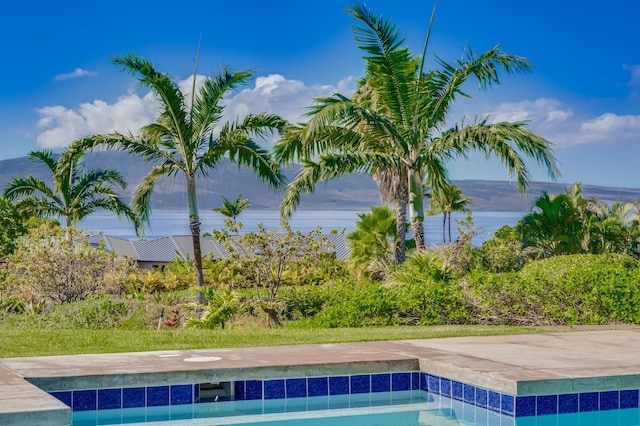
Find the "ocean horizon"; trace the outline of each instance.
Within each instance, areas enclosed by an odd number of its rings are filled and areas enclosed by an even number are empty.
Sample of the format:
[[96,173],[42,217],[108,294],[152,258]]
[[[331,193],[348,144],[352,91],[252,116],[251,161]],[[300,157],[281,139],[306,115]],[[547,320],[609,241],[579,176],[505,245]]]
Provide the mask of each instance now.
[[[355,230],[358,219],[358,213],[364,213],[368,211],[334,210],[297,210],[289,221],[290,228],[303,232],[309,232],[320,227],[325,234],[333,231],[349,233]],[[159,209],[152,212],[150,224],[145,227],[145,234],[142,238],[149,240],[174,235],[190,235],[187,210]],[[78,228],[90,233],[103,233],[110,236],[128,239],[137,239],[132,224],[108,212],[97,212],[87,217],[79,223]],[[473,239],[473,243],[477,245],[491,238],[498,229],[505,225],[514,226],[527,212],[507,211],[474,211],[472,215],[474,224],[482,229]],[[237,219],[242,223],[244,232],[258,231],[258,225],[262,225],[265,229],[281,229],[279,212],[274,210],[246,210]],[[442,215],[425,217],[425,237],[427,244],[442,243]],[[202,233],[224,228],[224,217],[212,211],[203,211],[200,215]],[[466,213],[454,213],[452,217],[452,239],[458,238],[458,225],[456,221],[466,219]]]

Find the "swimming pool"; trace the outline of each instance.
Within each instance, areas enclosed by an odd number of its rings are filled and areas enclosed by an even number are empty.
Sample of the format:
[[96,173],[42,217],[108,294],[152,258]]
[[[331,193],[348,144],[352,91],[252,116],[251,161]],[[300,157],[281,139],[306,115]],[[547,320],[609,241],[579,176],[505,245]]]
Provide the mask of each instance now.
[[173,407],[166,406],[75,412],[72,426],[88,426],[126,424],[130,425],[183,426],[258,425],[271,426],[317,426],[330,424],[334,426],[417,426],[432,425],[445,426],[449,425],[480,426],[630,426],[640,424],[640,409],[626,409],[517,418],[507,416],[476,406],[422,391],[400,391],[382,393],[300,398],[289,400],[257,401],[228,401]]
[[[404,341],[151,352],[146,353],[102,354],[4,359],[0,360],[0,424],[23,424],[43,426],[69,426],[73,414],[79,421],[93,417],[93,424],[103,423],[103,417],[114,416],[117,421],[160,421],[159,413],[168,410],[171,421],[192,421],[200,419],[207,400],[234,401],[240,406],[253,404],[271,409],[280,402],[289,407],[307,400],[305,407],[317,397],[353,400],[361,397],[354,394],[375,394],[389,392],[421,391],[442,402],[441,406],[403,410],[403,415],[419,419],[443,408],[454,415],[455,424],[554,425],[640,424],[636,419],[639,405],[640,371],[637,355],[640,351],[640,332],[633,330]],[[345,412],[346,417],[396,414],[396,406],[346,407],[366,412]],[[122,415],[130,411],[134,414],[134,420],[123,420]],[[261,416],[292,415],[287,413],[255,413]],[[336,411],[321,416],[333,415],[346,408],[337,407]],[[263,422],[272,421],[262,418],[251,420]],[[321,414],[311,410],[315,418]],[[297,411],[296,416],[308,415]]]

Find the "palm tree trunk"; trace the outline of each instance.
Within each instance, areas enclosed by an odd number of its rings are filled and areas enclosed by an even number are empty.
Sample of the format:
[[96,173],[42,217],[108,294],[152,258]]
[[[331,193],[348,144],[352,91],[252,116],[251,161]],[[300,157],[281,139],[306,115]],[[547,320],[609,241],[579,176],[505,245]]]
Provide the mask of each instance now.
[[201,290],[204,286],[203,270],[202,265],[202,254],[200,240],[200,223],[197,204],[196,187],[195,175],[187,175],[187,192],[189,215],[189,223],[192,236],[194,255],[194,260],[196,272],[196,288],[199,290],[196,296],[196,302],[200,304],[204,304],[204,294]]
[[449,212],[447,213],[448,217],[448,234],[449,242],[453,241],[452,240],[451,229],[451,212]]
[[417,250],[423,250],[425,247],[424,232],[424,201],[422,179],[421,174],[416,170],[409,170],[409,197],[410,217],[412,233],[415,241]]
[[397,236],[395,244],[395,261],[396,265],[402,264],[406,258],[406,216],[407,212],[406,207],[406,199],[399,199],[395,199],[396,227]]
[[446,212],[444,213],[443,214],[442,232],[443,243],[446,243],[445,231],[446,227],[447,220],[447,216]]

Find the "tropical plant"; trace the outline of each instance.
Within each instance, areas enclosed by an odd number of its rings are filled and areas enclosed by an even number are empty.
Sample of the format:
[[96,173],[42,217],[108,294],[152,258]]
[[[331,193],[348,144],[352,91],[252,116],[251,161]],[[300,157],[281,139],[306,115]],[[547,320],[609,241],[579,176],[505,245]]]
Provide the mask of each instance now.
[[585,198],[582,193],[581,186],[577,184],[559,194],[549,194],[545,192],[535,201],[532,212],[523,218],[519,224],[519,229],[522,234],[526,255],[533,258],[543,258],[557,255],[587,253],[625,253],[637,257],[640,244],[640,218],[637,205],[629,202],[623,203],[617,201],[610,205],[593,198]]
[[251,205],[248,199],[242,199],[242,195],[241,193],[233,202],[221,195],[223,206],[219,208],[212,208],[213,211],[227,217],[226,221],[227,227],[234,230],[237,234],[241,227],[243,225],[237,221],[237,217],[247,208]]
[[226,324],[239,309],[239,304],[237,296],[234,292],[229,289],[224,289],[216,291],[209,287],[204,290],[205,305],[197,305],[197,310],[203,313],[190,317],[185,323],[185,327],[190,328],[214,329],[220,326],[223,330]]
[[281,214],[286,219],[293,213],[303,193],[311,193],[318,183],[357,171],[372,172],[396,168],[401,176],[406,170],[411,229],[418,248],[424,248],[424,217],[423,186],[426,181],[432,188],[442,187],[446,182],[445,161],[460,156],[465,157],[470,150],[477,150],[488,156],[497,156],[512,176],[517,176],[518,190],[523,190],[531,180],[522,153],[546,167],[552,178],[558,173],[549,142],[526,128],[524,122],[510,122],[490,123],[487,117],[469,123],[465,121],[446,130],[442,130],[451,106],[458,96],[470,96],[462,91],[462,85],[471,77],[475,77],[481,90],[499,83],[499,72],[512,73],[530,70],[531,64],[524,58],[503,52],[498,46],[479,55],[468,49],[465,59],[449,62],[437,58],[438,68],[425,70],[429,32],[421,56],[415,55],[405,46],[396,27],[357,3],[347,10],[358,22],[354,29],[356,42],[366,55],[365,83],[374,91],[375,105],[338,94],[328,98],[316,99],[316,104],[309,109],[309,122],[288,128],[283,139],[276,146],[277,156],[284,161],[302,161],[302,170],[290,184],[281,206]]
[[356,223],[356,230],[347,235],[347,243],[350,249],[348,260],[358,274],[365,272],[371,277],[384,278],[393,265],[394,245],[396,238],[396,220],[391,210],[386,206],[377,207],[373,205],[369,213],[358,213],[359,219]]
[[[76,149],[82,151],[99,146],[104,146],[126,150],[155,164],[134,192],[132,203],[136,212],[145,220],[151,215],[150,200],[156,183],[160,177],[180,175],[186,179],[189,224],[192,236],[197,288],[201,289],[204,285],[200,239],[200,221],[198,209],[196,183],[198,174],[205,175],[226,157],[231,161],[247,167],[257,174],[259,179],[274,188],[279,188],[285,182],[285,177],[270,156],[254,139],[268,136],[284,127],[285,121],[274,114],[249,114],[244,119],[231,122],[221,123],[224,106],[220,104],[224,95],[253,77],[252,70],[237,71],[225,66],[210,77],[197,81],[197,63],[191,83],[191,96],[185,96],[177,84],[168,75],[158,72],[151,63],[135,55],[113,58],[113,63],[138,78],[142,85],[151,89],[161,102],[161,113],[155,122],[143,127],[139,137],[117,133],[90,136],[75,142]],[[202,304],[204,300],[202,293],[198,292],[197,301]]]
[[33,161],[40,162],[48,168],[53,178],[53,186],[49,186],[45,180],[32,176],[16,177],[9,182],[4,193],[5,198],[15,201],[16,208],[25,215],[41,218],[63,218],[67,226],[72,227],[77,225],[82,219],[98,210],[106,210],[127,218],[135,227],[136,233],[140,233],[142,228],[140,219],[135,213],[122,199],[114,187],[126,190],[126,184],[120,172],[114,169],[100,169],[84,170],[84,152],[67,149],[61,156],[57,157],[49,150],[31,151],[28,157]]
[[14,251],[17,244],[17,239],[28,232],[27,222],[24,217],[16,207],[13,202],[4,197],[0,197],[0,260]]
[[448,224],[448,242],[452,242],[451,227],[451,216],[453,212],[469,212],[468,205],[473,204],[472,200],[465,197],[462,191],[457,185],[450,184],[446,184],[442,187],[428,193],[429,203],[429,209],[428,214],[431,215],[443,214],[442,233],[443,244],[447,242],[445,233]]

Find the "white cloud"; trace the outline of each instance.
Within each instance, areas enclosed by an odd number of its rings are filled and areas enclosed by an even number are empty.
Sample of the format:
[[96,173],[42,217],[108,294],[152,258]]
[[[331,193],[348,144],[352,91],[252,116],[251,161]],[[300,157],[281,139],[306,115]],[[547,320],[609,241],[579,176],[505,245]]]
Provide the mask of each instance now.
[[564,106],[559,100],[548,98],[541,98],[533,101],[513,102],[501,104],[494,108],[490,116],[492,122],[507,121],[530,121],[528,126],[533,130],[549,140],[558,148],[586,144],[608,144],[640,141],[640,115],[619,115],[612,113],[605,113],[596,117],[574,114],[573,110]]
[[[75,108],[68,108],[61,106],[49,106],[37,110],[41,117],[37,126],[42,130],[37,139],[38,146],[42,148],[53,148],[66,146],[74,140],[93,134],[110,133],[114,131],[136,134],[141,127],[153,121],[160,111],[158,100],[149,92],[143,98],[136,94],[128,94],[120,97],[113,105],[101,100],[81,104]],[[304,120],[305,108],[311,105],[314,98],[329,96],[337,92],[347,95],[353,92],[353,79],[349,78],[339,81],[336,86],[328,85],[307,85],[302,81],[286,79],[283,75],[275,74],[256,78],[254,86],[240,91],[223,101],[226,105],[223,120],[234,120],[238,117],[243,118],[246,114],[264,112],[275,113],[292,122]],[[178,83],[179,88],[185,93],[188,102],[192,84],[192,76]],[[198,76],[201,81],[205,76]]]
[[37,145],[42,148],[53,148],[67,146],[74,140],[93,134],[110,133],[116,131],[123,133],[131,132],[135,134],[143,126],[149,123],[158,115],[159,107],[157,100],[150,93],[143,97],[133,94],[120,97],[114,104],[109,104],[101,100],[95,100],[91,103],[82,103],[76,109],[71,109],[60,106],[49,106],[37,110],[41,117],[38,123],[38,128],[45,129],[37,136]]
[[65,73],[57,75],[54,78],[56,81],[68,79],[77,78],[88,76],[95,76],[96,72],[85,70],[80,68],[76,68],[73,72],[69,73]]

